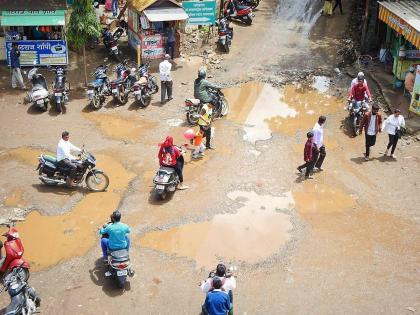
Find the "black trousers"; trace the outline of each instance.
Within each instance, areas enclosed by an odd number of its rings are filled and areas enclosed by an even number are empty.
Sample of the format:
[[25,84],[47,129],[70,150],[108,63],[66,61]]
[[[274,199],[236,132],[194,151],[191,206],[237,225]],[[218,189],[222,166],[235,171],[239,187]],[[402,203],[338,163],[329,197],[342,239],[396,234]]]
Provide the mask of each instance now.
[[397,135],[394,135],[388,134],[389,138],[389,141],[387,146],[387,150],[389,150],[392,146],[391,153],[392,154],[393,154],[396,148],[398,142],[398,138],[399,139]]
[[365,156],[368,157],[369,157],[370,151],[370,147],[375,145],[376,141],[376,135],[368,135],[366,132],[365,135],[365,139],[366,151]]
[[343,14],[343,12],[341,0],[336,0],[335,3],[334,7],[333,8],[333,13],[338,5],[340,9],[340,13]]
[[298,167],[300,169],[304,169],[305,167],[305,177],[308,177],[313,169],[315,164],[315,160],[313,157],[313,159],[307,162],[306,162]]
[[324,160],[326,156],[326,152],[325,147],[324,145],[319,148],[319,155],[318,153],[315,160],[316,162],[314,166],[318,168],[321,168]]
[[207,149],[210,148],[211,144],[210,145],[211,139],[211,126],[208,126],[207,130],[205,127],[204,127],[200,125],[200,130],[203,132],[206,139],[206,147]]
[[172,166],[168,166],[172,168],[173,168],[178,176],[179,179],[182,184],[183,180],[183,172],[184,160],[183,156],[180,156],[177,160],[177,161],[176,165]]
[[76,178],[75,177],[76,172],[77,168],[77,165],[73,163],[68,159],[64,159],[58,162],[58,166],[65,168],[69,170],[68,176],[72,179]]
[[162,104],[166,99],[166,95],[167,96],[169,100],[172,96],[172,92],[173,82],[171,81],[161,81],[161,100]]

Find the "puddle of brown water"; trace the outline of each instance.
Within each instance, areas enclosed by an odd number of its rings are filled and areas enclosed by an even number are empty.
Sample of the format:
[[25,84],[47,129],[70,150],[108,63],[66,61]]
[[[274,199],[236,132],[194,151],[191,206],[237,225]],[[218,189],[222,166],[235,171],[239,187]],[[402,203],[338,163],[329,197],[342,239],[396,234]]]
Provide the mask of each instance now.
[[134,142],[138,142],[140,141],[148,143],[148,132],[156,126],[157,122],[144,119],[133,118],[127,119],[123,117],[117,115],[96,113],[85,113],[84,116],[87,119],[95,123],[102,132],[107,136],[113,139],[118,140]]
[[229,198],[234,200],[240,198],[246,200],[236,214],[223,214],[215,215],[211,221],[187,224],[163,231],[150,232],[140,239],[140,246],[158,250],[171,255],[174,254],[180,257],[188,257],[194,259],[198,267],[213,267],[222,257],[225,261],[238,260],[254,263],[261,261],[280,250],[289,238],[289,233],[292,228],[289,215],[275,211],[281,209],[290,209],[293,205],[293,200],[290,192],[282,197],[276,197],[265,195],[261,196],[253,192],[236,191],[228,194]]
[[[96,236],[96,229],[108,220],[109,214],[117,208],[121,198],[121,194],[128,185],[134,175],[123,168],[122,165],[111,157],[105,155],[97,154],[98,166],[106,172],[110,179],[110,184],[108,190],[102,193],[89,193],[68,213],[58,216],[41,216],[38,211],[33,211],[27,216],[25,221],[16,225],[19,231],[25,248],[25,257],[31,264],[33,269],[38,270],[56,264],[61,261],[76,256],[83,256],[93,245],[98,243],[98,239]],[[12,154],[29,163],[36,159],[36,150],[22,148]]]
[[14,207],[21,206],[25,205],[26,203],[23,197],[23,190],[19,188],[13,188],[11,192],[9,194],[5,199],[4,202],[4,206],[10,207]]
[[38,157],[41,153],[45,153],[47,154],[50,152],[45,152],[41,150],[32,148],[24,147],[18,147],[20,148],[11,149],[7,151],[6,156],[11,159],[16,159],[21,162],[28,165],[37,167],[39,163],[38,158]]

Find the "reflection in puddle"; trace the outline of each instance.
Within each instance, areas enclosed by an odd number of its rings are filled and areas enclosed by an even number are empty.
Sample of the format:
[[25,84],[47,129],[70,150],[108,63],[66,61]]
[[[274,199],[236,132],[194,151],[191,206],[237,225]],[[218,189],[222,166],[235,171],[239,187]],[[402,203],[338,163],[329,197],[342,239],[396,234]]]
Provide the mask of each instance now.
[[[67,214],[56,216],[42,216],[38,211],[32,211],[26,218],[25,222],[18,223],[17,227],[25,247],[25,257],[30,262],[32,269],[37,270],[53,265],[63,260],[76,256],[83,256],[96,242],[96,228],[104,223],[112,212],[118,207],[122,193],[134,175],[125,170],[117,161],[106,155],[97,154],[99,167],[105,171],[111,180],[108,190],[102,193],[89,193]],[[30,163],[38,157],[39,151],[27,148],[22,148],[7,152],[18,159]],[[54,187],[52,189],[58,190],[66,188]]]
[[115,115],[108,114],[94,113],[83,114],[85,118],[92,121],[96,123],[99,128],[104,134],[113,139],[118,140],[123,140],[133,142],[138,142],[141,140],[145,140],[147,139],[146,135],[150,130],[156,126],[156,122],[144,119],[140,120],[141,119],[133,118],[127,119],[123,117]]
[[244,205],[234,214],[218,214],[210,221],[182,225],[165,231],[150,232],[140,239],[141,246],[158,250],[170,254],[175,254],[181,257],[188,257],[194,259],[199,267],[213,267],[220,259],[231,260],[239,260],[254,263],[261,261],[278,251],[290,237],[289,233],[292,228],[290,215],[279,211],[287,211],[291,209],[294,203],[290,192],[281,197],[275,197],[268,195],[258,195],[254,192],[236,191],[228,194],[229,198],[233,200],[239,199]]
[[311,86],[318,91],[322,93],[324,93],[328,91],[330,84],[330,80],[328,77],[322,76],[315,76],[314,79],[314,81]]
[[4,200],[4,206],[8,207],[23,206],[25,203],[25,201],[23,197],[23,190],[19,188],[14,188]]

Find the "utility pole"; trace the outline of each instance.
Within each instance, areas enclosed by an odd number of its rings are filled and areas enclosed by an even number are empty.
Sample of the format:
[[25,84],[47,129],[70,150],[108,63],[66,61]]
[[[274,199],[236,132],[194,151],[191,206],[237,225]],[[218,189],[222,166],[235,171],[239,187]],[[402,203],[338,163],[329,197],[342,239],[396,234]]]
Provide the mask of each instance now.
[[363,18],[363,24],[361,42],[361,52],[364,53],[366,52],[367,46],[366,40],[367,38],[367,33],[369,21],[370,10],[371,0],[366,0],[365,4],[366,6],[365,10],[365,14]]

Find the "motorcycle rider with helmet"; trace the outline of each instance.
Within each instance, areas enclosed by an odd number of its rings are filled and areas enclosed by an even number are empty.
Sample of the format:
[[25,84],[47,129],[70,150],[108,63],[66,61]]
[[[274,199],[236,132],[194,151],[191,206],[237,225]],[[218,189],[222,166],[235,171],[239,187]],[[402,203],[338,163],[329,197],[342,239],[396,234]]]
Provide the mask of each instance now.
[[[366,83],[365,82],[364,76],[358,76],[357,79],[357,84],[353,85],[349,93],[348,99],[349,103],[349,107],[348,109],[350,110],[354,104],[358,102],[362,102],[366,100],[366,97],[368,102],[371,102],[372,98],[371,93]],[[366,104],[367,109],[369,109],[369,107],[367,103]]]
[[104,236],[101,239],[101,245],[104,263],[108,263],[108,251],[115,251],[123,249],[127,249],[129,252],[130,244],[130,240],[128,235],[131,231],[128,225],[121,222],[121,212],[117,210],[112,213],[110,217],[111,223],[105,225],[101,228],[99,228],[99,233]]
[[359,78],[363,78],[363,83],[367,85],[367,81],[363,72],[359,72],[355,78],[351,81],[351,85],[349,90],[351,90],[353,86],[357,84]]

